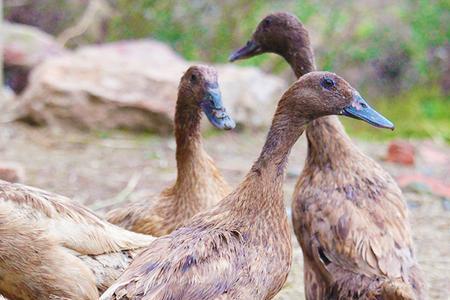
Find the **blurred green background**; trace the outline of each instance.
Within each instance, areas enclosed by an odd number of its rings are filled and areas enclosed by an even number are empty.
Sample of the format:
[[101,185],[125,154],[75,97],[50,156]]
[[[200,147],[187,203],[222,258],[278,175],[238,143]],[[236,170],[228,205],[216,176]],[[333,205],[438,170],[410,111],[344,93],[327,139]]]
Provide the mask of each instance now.
[[[354,122],[346,122],[346,126],[351,134],[367,138],[434,138],[450,142],[450,43],[450,0],[424,1],[402,0],[396,1],[364,0],[330,1],[320,0],[248,1],[240,0],[218,1],[194,0],[190,1],[126,0],[101,0],[95,26],[85,34],[70,41],[68,47],[76,47],[83,44],[149,37],[163,41],[169,44],[186,59],[225,63],[230,52],[245,43],[262,17],[273,11],[289,11],[295,14],[305,23],[311,34],[318,68],[333,71],[342,75],[361,91],[369,101],[397,125],[395,135],[372,129],[368,126],[359,126]],[[5,0],[5,19],[15,22],[34,25],[56,36],[80,18],[90,1],[85,0],[63,1],[50,0],[30,1]],[[274,55],[264,55],[239,64],[257,66],[268,72],[278,74],[289,80],[294,80],[287,65],[281,58]]]

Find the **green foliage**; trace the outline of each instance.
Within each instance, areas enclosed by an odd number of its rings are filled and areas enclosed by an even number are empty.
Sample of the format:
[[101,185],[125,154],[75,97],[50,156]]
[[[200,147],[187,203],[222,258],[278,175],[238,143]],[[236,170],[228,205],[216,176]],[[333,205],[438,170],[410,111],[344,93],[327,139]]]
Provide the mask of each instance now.
[[432,70],[427,55],[430,49],[442,46],[449,42],[450,36],[450,2],[447,0],[408,0],[403,3],[402,9],[400,14],[405,23],[410,24],[411,32],[409,46],[416,65],[423,76],[429,75]]
[[[381,7],[376,1],[364,1],[286,0],[273,2],[260,0],[256,1],[233,0],[218,2],[199,0],[186,2],[170,0],[166,1],[150,0],[133,1],[117,0],[116,9],[119,13],[111,22],[109,40],[150,37],[167,42],[187,59],[220,62],[225,62],[230,51],[239,46],[248,38],[261,17],[270,12],[282,10],[292,11],[304,22],[313,33],[325,41],[317,51],[319,68],[331,70],[341,69],[347,65],[364,64],[394,52],[407,53],[423,76],[429,74],[429,52],[431,48],[441,47],[449,41],[449,1],[443,0],[426,1],[422,0],[402,0]],[[247,61],[243,64],[261,65],[268,60],[266,56]],[[274,65],[274,69],[279,69],[278,65]]]
[[[188,2],[174,1],[160,1],[150,0],[136,1],[118,0],[117,9],[121,13],[112,21],[109,40],[149,37],[164,41],[168,43],[186,58],[192,60],[220,61],[225,62],[229,53],[235,46],[236,40],[243,40],[244,34],[248,36],[261,15],[260,9],[264,6],[264,1],[254,1],[250,4],[243,1],[231,0],[219,4],[208,1],[192,1]],[[246,20],[246,23],[242,24],[240,20]]]

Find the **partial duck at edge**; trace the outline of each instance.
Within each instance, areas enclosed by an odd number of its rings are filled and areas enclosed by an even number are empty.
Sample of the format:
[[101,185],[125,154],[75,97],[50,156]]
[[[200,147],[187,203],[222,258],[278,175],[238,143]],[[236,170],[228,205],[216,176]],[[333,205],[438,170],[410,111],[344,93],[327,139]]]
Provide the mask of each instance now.
[[68,299],[98,299],[98,291],[104,291],[120,274],[140,248],[148,245],[155,238],[128,231],[104,221],[84,206],[68,198],[32,187],[0,181],[0,261],[0,293],[12,300],[19,299],[50,299],[54,297],[62,297]]

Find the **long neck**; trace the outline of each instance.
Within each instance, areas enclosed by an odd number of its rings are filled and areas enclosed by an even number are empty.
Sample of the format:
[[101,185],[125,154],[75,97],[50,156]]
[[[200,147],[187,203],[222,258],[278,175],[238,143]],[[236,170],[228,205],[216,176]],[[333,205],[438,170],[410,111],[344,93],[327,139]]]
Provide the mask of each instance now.
[[322,168],[333,169],[337,168],[342,165],[347,165],[347,159],[352,159],[351,154],[360,152],[355,150],[354,144],[346,133],[344,128],[337,116],[325,116],[311,122],[306,131],[308,143],[308,154],[306,162],[308,166],[313,166]]
[[[328,166],[341,163],[346,156],[345,154],[349,152],[349,147],[353,147],[352,143],[337,116],[326,116],[312,121],[306,130],[308,145],[308,151],[307,164],[318,166]],[[295,38],[293,43],[283,55],[282,55],[289,64],[298,78],[316,69],[314,58],[313,51],[309,43],[297,43]]]
[[201,112],[200,108],[188,104],[181,100],[183,96],[181,93],[177,102],[175,116],[175,126],[176,150],[177,172],[178,172],[176,186],[190,185],[195,178],[201,175],[205,166],[205,160],[207,155],[203,149],[200,126],[201,116]]
[[[307,119],[296,119],[290,116],[294,112],[287,106],[281,106],[279,105],[260,155],[245,178],[243,182],[236,191],[240,196],[239,200],[228,203],[240,214],[246,211],[257,215],[263,212],[272,212],[276,211],[280,216],[284,215],[283,188],[283,184],[288,157],[291,149],[303,132],[306,126]],[[248,197],[249,193],[256,193],[255,195]]]
[[300,136],[303,132],[307,121],[301,121],[301,123],[294,124],[285,118],[282,118],[286,115],[277,113],[274,118],[272,125],[267,136],[266,140],[259,157],[252,167],[251,169],[254,173],[272,177],[273,180],[283,180],[284,172],[287,163],[287,159],[291,149]]
[[290,41],[290,45],[285,50],[280,53],[283,58],[287,61],[293,70],[297,78],[299,78],[304,75],[315,70],[316,69],[314,55],[313,50],[309,43],[309,42],[304,43],[304,38],[294,38]]

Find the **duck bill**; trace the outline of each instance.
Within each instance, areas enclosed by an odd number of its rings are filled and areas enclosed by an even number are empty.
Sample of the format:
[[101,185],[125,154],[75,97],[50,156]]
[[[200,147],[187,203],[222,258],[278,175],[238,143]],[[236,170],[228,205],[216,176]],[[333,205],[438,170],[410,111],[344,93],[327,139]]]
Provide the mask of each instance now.
[[364,121],[376,127],[389,129],[394,130],[395,127],[393,123],[379,113],[368,105],[366,101],[360,96],[358,92],[355,91],[353,94],[353,100],[351,104],[343,109],[342,114],[346,116]]
[[236,125],[234,121],[231,117],[227,112],[222,103],[220,90],[217,86],[208,88],[205,97],[201,102],[201,107],[205,114],[212,125],[219,129],[229,130],[234,129]]
[[236,60],[248,58],[255,56],[262,53],[262,50],[260,46],[255,41],[251,40],[249,40],[245,46],[233,52],[229,57],[229,61],[232,62],[236,61]]

